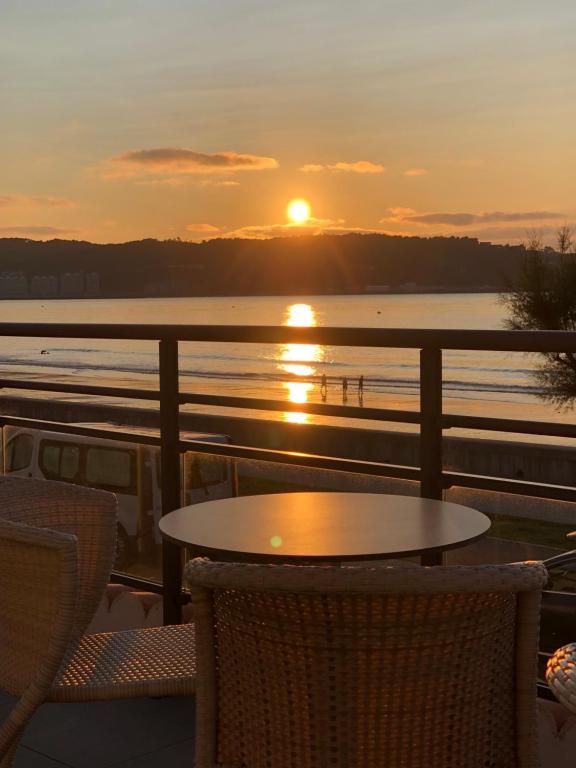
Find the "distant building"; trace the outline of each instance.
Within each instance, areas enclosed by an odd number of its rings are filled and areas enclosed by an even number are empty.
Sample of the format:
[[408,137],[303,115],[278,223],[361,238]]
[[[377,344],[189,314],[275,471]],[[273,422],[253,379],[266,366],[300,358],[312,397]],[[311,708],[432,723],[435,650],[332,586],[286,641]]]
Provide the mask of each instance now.
[[86,275],[85,286],[85,295],[88,297],[94,297],[99,296],[100,292],[100,278],[99,274],[95,272],[91,272]]
[[59,294],[58,278],[53,275],[34,275],[31,280],[30,287],[30,295],[35,298],[56,298]]
[[60,289],[59,293],[62,298],[78,298],[83,297],[85,292],[84,279],[84,274],[80,272],[72,273],[67,272],[60,276]]
[[28,282],[23,272],[0,272],[0,298],[24,298],[28,296]]

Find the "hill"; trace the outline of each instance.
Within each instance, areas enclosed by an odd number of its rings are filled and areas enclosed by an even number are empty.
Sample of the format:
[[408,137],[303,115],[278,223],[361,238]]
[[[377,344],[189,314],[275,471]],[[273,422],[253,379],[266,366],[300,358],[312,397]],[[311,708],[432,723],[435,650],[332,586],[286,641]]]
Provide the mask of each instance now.
[[266,240],[218,239],[197,243],[175,240],[160,241],[151,239],[115,244],[97,244],[81,241],[57,240],[42,242],[16,238],[0,238],[0,297],[36,297],[91,296],[112,297],[330,294],[383,292],[499,290],[507,277],[516,273],[525,254],[524,247],[495,245],[464,237],[440,237],[428,238],[393,236],[377,234],[348,234],[281,238]]

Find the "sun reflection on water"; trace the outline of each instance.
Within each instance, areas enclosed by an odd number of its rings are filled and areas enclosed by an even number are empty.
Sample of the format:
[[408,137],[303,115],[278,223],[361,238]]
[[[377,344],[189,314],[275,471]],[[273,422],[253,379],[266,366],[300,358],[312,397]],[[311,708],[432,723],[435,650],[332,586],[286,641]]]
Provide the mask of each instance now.
[[[323,349],[320,345],[291,343],[280,346],[278,357],[279,361],[277,368],[295,377],[310,378],[317,375],[317,367],[311,363],[321,362],[323,355]],[[293,327],[312,327],[317,325],[316,312],[310,304],[298,303],[287,307],[284,324]],[[289,402],[297,404],[304,404],[308,402],[308,397],[314,388],[314,384],[308,381],[288,381],[283,383],[283,387],[287,390]],[[290,411],[284,413],[284,418],[287,422],[303,424],[309,422],[309,417],[306,413]]]
[[308,414],[301,412],[285,412],[283,415],[284,419],[287,423],[296,424],[305,424],[309,423],[310,419]]
[[303,404],[308,401],[308,393],[312,390],[314,385],[312,383],[304,382],[285,382],[284,386],[289,392],[288,398],[292,403]]
[[294,364],[283,364],[278,366],[283,370],[296,376],[311,376],[315,374],[316,370],[314,367],[308,365],[300,364],[292,363]]
[[298,304],[293,304],[288,307],[287,318],[284,324],[288,326],[305,327],[309,327],[316,326],[316,315],[312,305],[300,303]]

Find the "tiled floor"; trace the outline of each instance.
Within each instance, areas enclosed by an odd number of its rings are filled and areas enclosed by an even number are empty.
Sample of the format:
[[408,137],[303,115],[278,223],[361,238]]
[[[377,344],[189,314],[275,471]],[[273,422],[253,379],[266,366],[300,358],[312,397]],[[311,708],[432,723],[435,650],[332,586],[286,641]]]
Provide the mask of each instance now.
[[[25,733],[15,760],[15,768],[138,768],[189,768],[193,765],[194,735],[194,701],[190,698],[166,698],[133,700],[84,704],[44,704],[33,717]],[[12,700],[6,694],[0,693],[0,723],[8,713]]]

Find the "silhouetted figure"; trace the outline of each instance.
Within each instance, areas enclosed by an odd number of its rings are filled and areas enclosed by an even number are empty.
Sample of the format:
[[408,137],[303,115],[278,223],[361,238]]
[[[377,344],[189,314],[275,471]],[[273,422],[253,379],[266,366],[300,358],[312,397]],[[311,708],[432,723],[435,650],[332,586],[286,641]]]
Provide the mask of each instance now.
[[358,383],[358,401],[360,406],[363,406],[364,384],[364,377],[362,374],[359,378]]
[[344,376],[342,380],[342,386],[343,400],[346,401],[347,399],[348,384],[348,380],[346,376]]
[[323,373],[321,377],[321,396],[323,400],[325,400],[327,395],[327,379],[325,374]]

